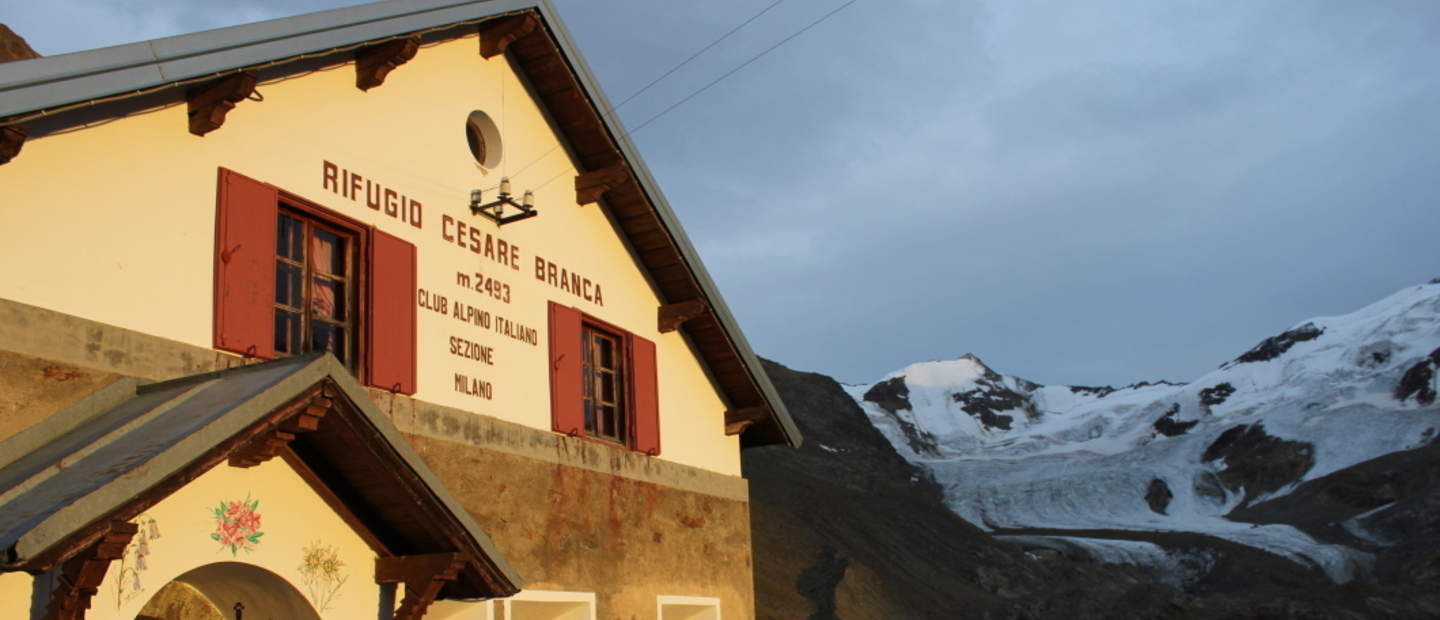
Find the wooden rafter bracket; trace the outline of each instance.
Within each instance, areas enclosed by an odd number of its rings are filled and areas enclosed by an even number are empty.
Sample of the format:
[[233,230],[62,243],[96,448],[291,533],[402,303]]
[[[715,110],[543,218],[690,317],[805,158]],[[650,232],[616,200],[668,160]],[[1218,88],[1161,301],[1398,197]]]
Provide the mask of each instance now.
[[357,50],[355,57],[356,63],[356,86],[363,91],[382,85],[391,71],[411,60],[417,55],[421,38],[417,35],[408,38],[398,39]]
[[138,530],[138,525],[125,521],[111,521],[103,535],[79,553],[62,564],[57,586],[52,592],[44,618],[48,620],[78,620],[83,619],[113,560],[122,558],[128,545]]
[[725,431],[727,436],[739,435],[748,427],[771,416],[770,408],[763,406],[759,406],[727,411],[725,412]]
[[316,430],[324,416],[334,407],[334,400],[321,393],[311,398],[306,405],[284,420],[275,428],[260,435],[230,456],[228,461],[230,466],[241,468],[254,467],[275,457],[299,434]]
[[0,127],[0,165],[7,163],[19,154],[28,135],[28,128],[25,124],[16,123]]
[[623,165],[614,165],[594,170],[575,176],[576,203],[583,206],[598,202],[603,194],[631,180],[631,175],[628,168]]
[[258,80],[258,71],[250,70],[226,76],[196,87],[187,92],[189,124],[189,132],[200,137],[222,126],[229,111],[233,109],[238,102],[249,97],[254,93]]
[[394,615],[394,620],[420,620],[445,584],[456,579],[466,563],[466,557],[462,552],[388,557],[377,557],[375,567],[376,584],[405,583],[405,595]]
[[668,304],[658,308],[658,329],[660,333],[668,333],[676,331],[685,322],[705,315],[711,310],[708,304],[703,298],[697,298],[686,301]]
[[532,13],[526,13],[485,23],[480,29],[481,49],[482,57],[489,59],[503,54],[506,48],[516,40],[532,32],[539,23]]

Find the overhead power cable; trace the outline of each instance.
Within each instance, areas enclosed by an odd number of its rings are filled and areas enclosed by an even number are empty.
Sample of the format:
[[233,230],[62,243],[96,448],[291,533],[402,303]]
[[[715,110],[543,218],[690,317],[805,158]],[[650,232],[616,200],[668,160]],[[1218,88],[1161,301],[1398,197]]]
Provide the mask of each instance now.
[[634,128],[627,131],[626,136],[632,135],[705,91],[780,47],[817,25],[857,2],[860,0],[850,0],[816,20],[757,55],[687,96]]
[[786,0],[777,0],[775,2],[751,17],[671,69],[619,103],[605,112],[606,117],[614,112],[690,63],[774,8]]
[[[622,101],[602,113],[602,118],[612,117],[619,109],[713,48],[786,0],[777,0],[748,19],[700,50],[696,52]],[[520,168],[512,174],[519,174],[559,148],[558,144]]]
[[[848,0],[848,1],[763,51],[663,110],[632,129],[628,129],[621,137],[629,137],[650,124],[724,80],[794,39],[805,32],[860,0]],[[778,0],[776,2],[687,59],[665,74],[609,110],[602,116],[609,117],[616,110],[730,36],[785,0]],[[539,156],[512,174],[519,174],[559,148],[558,144]],[[570,171],[572,167],[545,181],[540,187],[547,185]]]

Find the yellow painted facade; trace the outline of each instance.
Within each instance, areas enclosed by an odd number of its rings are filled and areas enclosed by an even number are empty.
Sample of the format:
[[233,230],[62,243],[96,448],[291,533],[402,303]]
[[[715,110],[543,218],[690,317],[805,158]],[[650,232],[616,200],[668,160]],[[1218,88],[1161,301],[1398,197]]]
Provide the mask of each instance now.
[[[0,245],[0,297],[198,347],[212,347],[215,225],[217,169],[223,166],[406,240],[418,247],[418,389],[414,399],[549,431],[547,302],[563,303],[657,343],[663,460],[730,476],[739,476],[739,440],[723,433],[725,405],[686,341],[677,333],[659,334],[655,312],[662,301],[600,206],[576,206],[573,161],[505,56],[483,59],[475,36],[423,47],[415,59],[391,73],[384,84],[367,92],[356,89],[352,64],[259,85],[263,101],[241,101],[223,127],[201,138],[187,133],[184,103],[25,143],[23,155],[0,167],[5,243]],[[470,213],[469,191],[492,188],[509,175],[517,193],[534,189],[539,217],[501,227]],[[363,187],[354,200],[326,184],[327,162],[332,173],[357,174],[422,205],[421,228],[367,207]],[[477,109],[493,118],[503,138],[503,160],[489,171],[475,162],[466,143],[465,121]],[[457,221],[516,248],[517,262],[493,260],[451,241],[457,226]],[[536,262],[579,274],[603,291],[603,305],[537,278]],[[489,363],[451,354],[452,337],[491,348]],[[457,373],[491,385],[489,399],[468,394],[455,388]],[[520,341],[495,330],[503,321],[536,331],[533,342]],[[508,288],[508,300],[474,289],[482,277]],[[477,326],[469,309],[482,313]]]
[[0,599],[8,603],[0,606],[0,620],[30,620],[30,609],[27,603],[31,600],[34,587],[31,575],[21,572],[0,573]]
[[[244,563],[262,568],[286,581],[326,620],[375,616],[381,590],[373,581],[373,552],[286,463],[276,460],[251,468],[216,467],[134,520],[141,528],[122,559],[112,564],[86,618],[93,620],[128,620],[135,618],[162,586],[192,570],[218,563]],[[257,517],[252,528],[247,521],[233,524],[227,533],[223,517],[240,514]],[[143,543],[144,565],[140,564]]]
[[[234,603],[249,601],[245,617],[557,620],[755,617],[748,487],[739,465],[744,446],[798,444],[794,426],[636,152],[607,118],[595,84],[549,4],[502,0],[399,0],[31,63],[0,80],[0,224],[0,457],[0,479],[21,481],[0,494],[0,577],[0,620],[41,617],[45,608],[89,603],[88,619],[192,618],[191,604],[230,617]],[[268,226],[293,208],[350,230],[373,254],[353,251],[346,298],[307,284],[301,314],[343,297],[359,305],[350,355],[262,363],[231,352],[247,349],[264,358],[276,296],[267,273],[285,269]],[[562,392],[564,426],[581,426],[581,388],[621,392],[611,405],[630,433],[552,431],[552,388]],[[240,79],[258,70],[259,85],[203,137],[192,134],[190,99]],[[503,177],[518,196],[533,190],[539,216],[501,226],[471,211],[472,190],[493,201]],[[622,362],[613,382],[582,381],[580,340],[588,328],[610,333]],[[356,88],[375,59],[400,63],[369,91]],[[466,122],[484,120],[488,155],[478,162]],[[679,331],[659,332],[665,305],[688,320]],[[592,188],[605,204],[577,205],[577,183]],[[659,455],[654,447],[652,382],[658,391]],[[387,55],[423,39],[414,58]]]

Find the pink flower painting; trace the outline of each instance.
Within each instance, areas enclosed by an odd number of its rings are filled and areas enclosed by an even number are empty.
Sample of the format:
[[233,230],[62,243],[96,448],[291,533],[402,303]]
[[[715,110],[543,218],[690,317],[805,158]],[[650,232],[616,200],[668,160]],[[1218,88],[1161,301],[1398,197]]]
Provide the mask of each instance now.
[[212,510],[216,524],[215,532],[210,535],[212,539],[219,542],[222,550],[228,548],[234,557],[242,549],[249,553],[258,545],[263,534],[261,530],[261,516],[257,511],[259,502],[248,497],[242,501],[221,502],[218,507]]

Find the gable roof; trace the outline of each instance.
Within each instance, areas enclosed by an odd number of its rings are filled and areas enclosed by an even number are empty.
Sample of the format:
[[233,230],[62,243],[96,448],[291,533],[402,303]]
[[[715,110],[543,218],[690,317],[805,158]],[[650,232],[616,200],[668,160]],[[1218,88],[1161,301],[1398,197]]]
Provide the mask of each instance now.
[[0,443],[0,536],[0,570],[43,570],[65,561],[113,520],[127,521],[224,460],[247,466],[269,457],[256,455],[279,436],[285,448],[277,450],[356,530],[380,557],[459,552],[466,559],[457,579],[444,586],[442,598],[483,598],[507,596],[519,590],[520,578],[473,519],[439,481],[349,373],[332,355],[301,356],[153,384],[126,379]]
[[759,418],[741,435],[742,445],[800,444],[801,435],[753,352],[619,118],[601,113],[612,108],[549,0],[394,0],[95,50],[0,64],[0,125],[29,124],[31,138],[84,123],[107,105],[181,97],[195,84],[243,70],[259,68],[262,80],[317,66],[331,66],[353,61],[355,49],[417,34],[436,40],[458,36],[508,17],[533,16],[539,25],[510,42],[507,54],[526,78],[577,162],[578,173],[612,174],[613,185],[604,194],[604,205],[666,304],[701,301],[709,310],[679,327],[702,359],[737,420]]

